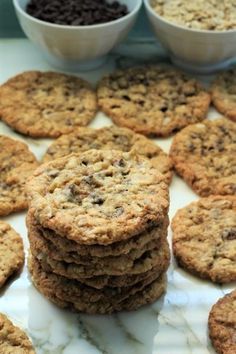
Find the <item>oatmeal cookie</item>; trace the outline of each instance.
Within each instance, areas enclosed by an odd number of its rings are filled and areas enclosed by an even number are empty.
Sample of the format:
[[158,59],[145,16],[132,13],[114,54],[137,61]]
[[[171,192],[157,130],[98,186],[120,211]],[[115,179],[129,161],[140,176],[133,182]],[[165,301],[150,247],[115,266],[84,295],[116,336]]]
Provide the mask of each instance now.
[[220,283],[224,283],[236,280],[236,197],[228,196],[211,196],[192,203],[177,212],[172,222],[173,238],[173,248],[174,254],[180,266],[189,271],[203,278],[209,279],[214,282]]
[[92,267],[104,269],[104,273],[107,269],[111,272],[113,270],[122,272],[124,269],[128,268],[138,259],[146,252],[150,251],[155,248],[162,245],[163,236],[158,239],[160,240],[154,239],[149,241],[145,246],[146,247],[131,250],[128,254],[124,255],[114,256],[100,257],[96,257],[88,255],[81,255],[77,252],[71,252],[69,253],[61,251],[53,246],[54,245],[44,238],[42,236],[37,230],[29,231],[28,235],[30,243],[30,248],[37,254],[47,254],[50,259],[61,262],[78,265],[80,267]]
[[140,258],[133,261],[129,261],[129,264],[120,264],[116,266],[118,267],[109,268],[109,265],[103,265],[103,268],[97,264],[92,264],[90,267],[78,264],[72,262],[68,263],[64,261],[58,261],[52,258],[48,254],[41,252],[38,253],[34,248],[31,248],[31,251],[34,256],[41,264],[43,269],[47,271],[52,272],[70,279],[90,278],[93,276],[107,275],[111,276],[134,275],[144,273],[150,270],[154,267],[156,268],[162,266],[162,263],[166,263],[170,256],[168,242],[164,239],[161,244],[156,248],[145,252]]
[[165,182],[165,177],[157,171],[147,159],[139,155],[111,150],[90,150],[80,154],[58,159],[43,165],[36,170],[27,187],[30,203],[36,222],[45,228],[52,229],[58,234],[82,244],[90,245],[95,244],[103,245],[125,240],[142,232],[148,228],[157,225],[165,220],[168,210],[169,203],[168,192],[168,186]]
[[217,302],[212,308],[210,312],[208,321],[209,333],[212,343],[218,354],[236,354],[236,289],[234,291],[226,295]]
[[0,289],[4,285],[11,275],[21,270],[24,262],[24,252],[23,243],[21,238],[10,225],[0,220]]
[[63,135],[53,142],[51,146],[48,149],[43,159],[43,162],[47,162],[73,153],[80,153],[92,149],[118,150],[126,152],[130,152],[131,151],[147,157],[157,169],[160,172],[165,175],[167,182],[171,182],[172,172],[172,166],[171,161],[166,153],[163,152],[162,149],[143,136],[135,133],[128,129],[124,128],[119,128],[115,126],[112,126],[99,129],[87,128],[79,128],[69,134]]
[[40,236],[47,240],[61,253],[67,253],[76,252],[83,256],[95,257],[99,257],[101,258],[109,256],[115,256],[124,255],[128,254],[131,250],[141,249],[145,248],[146,244],[155,239],[158,244],[159,237],[167,237],[167,230],[169,223],[168,215],[164,220],[157,225],[148,228],[143,232],[132,237],[127,240],[115,242],[109,245],[87,245],[81,244],[75,241],[67,239],[57,234],[52,230],[46,229],[40,226],[34,219],[32,209],[29,209],[26,220],[28,231],[31,232],[36,229]]
[[0,87],[0,116],[2,120],[15,130],[23,134],[35,137],[49,137],[54,138],[66,133],[73,131],[75,127],[87,125],[95,115],[97,110],[97,103],[96,94],[85,80],[77,77],[54,72],[49,72],[29,71],[18,75],[12,78]]
[[[155,273],[157,277],[168,269],[170,258],[169,252],[167,252],[162,254],[162,258],[157,266],[154,267],[150,270],[139,274],[133,275],[126,274],[119,276],[108,276],[110,275],[92,276],[89,278],[85,278],[77,276],[77,278],[80,282],[92,287],[99,289],[103,288],[104,286],[117,287],[128,286],[126,284],[133,285]],[[50,250],[55,249],[55,251],[64,256],[64,254],[72,254],[76,253],[79,258],[81,256],[80,247],[76,252],[75,242],[67,240],[68,243],[71,242],[73,243],[69,249],[57,248],[57,243],[53,243],[52,240],[56,240],[58,237],[55,233],[52,238],[48,240],[44,238],[43,234],[33,223],[30,213],[28,213],[27,218],[28,233],[31,245],[31,248],[42,251],[50,255],[49,251],[45,248],[41,241],[48,241],[50,245]],[[104,251],[104,258],[111,259],[112,251],[111,246],[113,246],[115,251],[116,251],[115,245],[121,251],[127,249],[116,243],[110,246],[83,246],[87,249],[96,247],[95,254],[99,256],[99,260],[103,258],[102,251]],[[154,230],[150,231],[150,238],[146,241],[148,243],[154,240],[157,246],[160,242],[160,239],[167,236],[167,227],[168,223],[166,223],[165,232],[159,235],[155,235]],[[127,242],[133,247],[130,250],[146,249],[146,243],[141,243],[141,237],[132,243],[130,238]],[[87,256],[89,259],[94,256],[92,251]],[[105,253],[107,247],[111,249],[108,253],[107,257]],[[114,252],[118,259],[122,253],[118,254]],[[83,252],[82,256],[86,258],[86,253]],[[130,254],[129,252],[125,252],[124,255]],[[45,267],[50,271],[50,267]],[[145,239],[145,234],[142,235]]]
[[34,257],[31,257],[29,264],[29,268],[32,280],[37,289],[46,297],[51,301],[61,307],[69,308],[76,311],[94,314],[100,314],[111,313],[123,310],[133,310],[143,305],[153,302],[162,295],[165,290],[166,283],[164,274],[158,278],[151,277],[142,282],[139,283],[132,287],[117,288],[116,290],[113,288],[109,289],[109,288],[98,290],[90,288],[76,281],[67,279],[54,274],[43,271],[39,263]]
[[[132,286],[154,275],[155,273],[156,278],[160,277],[164,273],[166,272],[169,266],[170,260],[170,253],[162,253],[162,259],[158,265],[145,272],[137,274],[128,274],[117,276],[105,275],[97,276],[93,276],[89,278],[78,277],[77,280],[82,283],[93,288],[100,289],[107,287],[115,288],[118,287]],[[50,271],[50,267],[44,269]]]
[[173,68],[165,66],[144,66],[117,71],[103,78],[98,86],[98,103],[101,108],[117,125],[129,128],[136,132],[146,135],[168,136],[177,131],[190,124],[196,123],[206,118],[210,101],[210,96],[206,91],[196,80]]
[[14,140],[6,136],[0,135],[0,215],[2,216],[25,209],[27,206],[27,200],[25,192],[25,184],[28,178],[38,166],[38,162],[34,156],[29,150],[27,145],[19,141]]
[[202,196],[217,195],[236,195],[236,125],[225,118],[211,121],[207,120],[204,122],[187,127],[176,135],[171,146],[170,155],[172,159],[176,170],[193,189],[194,191]]
[[4,314],[0,314],[0,353],[5,354],[36,354],[31,342],[30,341],[26,334],[19,328],[13,325],[13,324]]
[[212,101],[217,110],[228,118],[236,122],[236,69],[232,69],[225,72],[220,73],[212,84],[211,90],[212,94]]

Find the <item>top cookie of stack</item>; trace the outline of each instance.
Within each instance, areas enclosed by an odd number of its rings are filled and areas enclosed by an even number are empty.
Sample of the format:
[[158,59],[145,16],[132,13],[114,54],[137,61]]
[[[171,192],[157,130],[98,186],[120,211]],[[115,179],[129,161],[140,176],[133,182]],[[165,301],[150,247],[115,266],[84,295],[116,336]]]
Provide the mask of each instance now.
[[169,261],[169,251],[166,239],[168,222],[168,188],[164,178],[148,160],[135,154],[116,151],[90,150],[79,155],[72,155],[55,160],[40,167],[35,173],[28,186],[30,208],[28,216],[28,225],[32,256],[30,263],[30,270],[33,281],[38,289],[58,305],[92,313],[107,313],[124,309],[133,309],[152,301],[161,295],[165,288],[163,274],[167,269]]

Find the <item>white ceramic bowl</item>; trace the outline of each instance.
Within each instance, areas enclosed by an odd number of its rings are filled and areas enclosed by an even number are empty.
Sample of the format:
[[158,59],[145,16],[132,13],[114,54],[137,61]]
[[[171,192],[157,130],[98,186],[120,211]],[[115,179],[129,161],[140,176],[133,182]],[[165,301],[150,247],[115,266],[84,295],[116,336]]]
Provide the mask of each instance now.
[[39,20],[26,13],[25,9],[29,0],[13,0],[16,13],[23,30],[29,39],[41,48],[47,59],[52,65],[65,70],[87,70],[101,65],[104,61],[106,54],[110,51],[125,38],[133,25],[135,21],[142,4],[142,0],[120,0],[120,3],[128,6],[129,14],[121,18],[107,23],[88,26],[68,26],[53,24]]
[[166,20],[162,17],[158,15],[150,5],[150,0],[144,0],[145,9],[150,22],[157,37],[163,46],[169,53],[172,60],[176,65],[188,70],[203,73],[209,73],[227,67],[232,61],[236,59],[236,30],[220,31],[195,30],[180,26]]

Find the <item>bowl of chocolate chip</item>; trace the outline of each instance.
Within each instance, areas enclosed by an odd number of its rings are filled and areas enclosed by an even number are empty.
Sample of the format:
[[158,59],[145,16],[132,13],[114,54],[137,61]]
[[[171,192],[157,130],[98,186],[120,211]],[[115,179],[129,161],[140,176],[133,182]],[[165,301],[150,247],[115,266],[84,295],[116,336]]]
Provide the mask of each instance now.
[[118,0],[120,1],[105,0],[13,0],[15,10],[21,26],[27,37],[36,45],[41,48],[44,55],[51,65],[64,70],[74,71],[79,70],[88,70],[99,66],[104,62],[107,54],[126,37],[135,21],[142,4],[142,0]]
[[208,1],[202,0],[196,0],[192,1],[186,0],[144,0],[146,12],[155,34],[158,39],[169,53],[172,61],[178,66],[186,70],[199,73],[210,73],[225,68],[235,61],[236,57],[236,4],[235,0],[219,1],[221,0],[212,0]]

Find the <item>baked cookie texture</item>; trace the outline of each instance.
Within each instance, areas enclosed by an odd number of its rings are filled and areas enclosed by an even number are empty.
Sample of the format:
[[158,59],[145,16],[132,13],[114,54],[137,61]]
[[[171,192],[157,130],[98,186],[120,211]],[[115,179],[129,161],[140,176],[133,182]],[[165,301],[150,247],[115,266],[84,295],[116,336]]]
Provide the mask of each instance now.
[[[37,255],[45,255],[45,258],[53,259],[55,264],[63,265],[64,263],[69,264],[66,268],[66,272],[71,268],[78,268],[78,272],[84,273],[84,268],[88,268],[88,265],[92,275],[100,275],[95,273],[103,272],[102,274],[113,272],[111,274],[128,272],[135,267],[137,268],[136,260],[142,257],[143,262],[146,258],[151,259],[151,251],[155,249],[158,253],[161,248],[165,249],[166,235],[162,235],[153,239],[142,248],[132,249],[127,254],[114,257],[113,255],[105,257],[92,257],[88,255],[84,256],[75,251],[67,253],[59,250],[54,247],[52,243],[41,236],[39,231],[32,228],[28,223],[30,230],[29,239],[37,257]],[[167,255],[168,253],[168,246],[167,248]]]
[[146,244],[151,241],[156,240],[157,245],[159,238],[165,235],[167,236],[167,230],[169,223],[168,216],[161,222],[156,226],[146,230],[142,233],[134,236],[126,240],[114,242],[108,245],[101,245],[97,244],[89,245],[79,243],[62,236],[61,236],[51,229],[47,229],[42,227],[41,225],[37,223],[34,217],[33,210],[29,208],[26,220],[28,230],[31,234],[35,234],[37,231],[37,242],[41,242],[39,241],[44,238],[44,242],[48,242],[58,253],[63,253],[67,254],[76,253],[81,256],[94,257],[101,257],[127,255],[132,250],[142,249],[146,247]]
[[149,136],[161,136],[165,137],[170,135],[190,124],[196,123],[206,118],[210,101],[210,95],[196,80],[181,72],[171,67],[150,65],[145,66],[119,70],[103,78],[98,85],[97,93],[99,106],[117,125],[131,129],[139,133]]
[[106,128],[96,129],[85,127],[79,128],[73,131],[72,133],[63,135],[54,141],[48,149],[43,158],[43,162],[47,162],[73,153],[81,153],[90,149],[105,150],[119,150],[125,152],[133,152],[147,157],[157,169],[160,172],[166,177],[168,184],[171,180],[172,174],[172,164],[170,159],[167,154],[163,152],[161,148],[148,139],[141,135],[135,133],[129,129],[123,128],[119,128],[115,126],[105,127]]
[[232,354],[236,353],[236,343],[235,339],[236,335],[236,289],[234,291],[226,295],[222,298],[217,301],[217,302],[212,308],[210,312],[208,321],[209,333],[210,338],[215,349],[219,354]]
[[157,172],[148,160],[138,155],[116,151],[90,150],[81,154],[55,160],[38,168],[29,182],[27,188],[30,201],[30,206],[34,211],[34,216],[39,224],[71,239],[83,244],[110,244],[114,242],[124,240],[156,225],[165,218],[169,208],[168,186],[165,182],[165,177]]
[[13,139],[6,136],[0,135],[0,216],[4,216],[27,208],[27,199],[25,191],[25,185],[28,178],[39,165],[34,155],[29,150],[27,145],[19,141]]
[[0,87],[0,118],[13,129],[23,134],[38,138],[39,137],[49,137],[54,138],[66,133],[73,131],[75,127],[87,125],[94,117],[97,111],[97,100],[96,95],[89,83],[82,79],[77,77],[54,72],[29,71],[20,74],[12,78]]
[[211,87],[212,101],[216,109],[221,113],[231,120],[236,122],[236,69],[232,69],[218,74],[216,78],[213,82]]
[[170,156],[177,172],[193,189],[197,193],[201,196],[218,195],[236,195],[236,125],[225,118],[213,120],[214,121],[206,120],[201,123],[195,124],[185,128],[174,137],[170,152]]
[[35,173],[28,185],[29,202],[30,206],[27,217],[27,225],[31,254],[29,262],[29,269],[33,282],[40,292],[59,306],[82,312],[103,314],[124,310],[131,310],[152,302],[162,295],[165,290],[165,276],[170,260],[170,254],[167,237],[169,196],[166,177],[159,173],[150,160],[133,152],[122,152],[118,150],[91,150],[78,154],[72,154],[52,161],[41,166]]
[[210,280],[217,283],[226,283],[236,280],[236,196],[212,196],[210,197],[201,199],[188,205],[177,212],[172,221],[173,239],[173,251],[179,265],[188,271],[202,278]]
[[[130,311],[138,309],[140,306],[148,304],[154,301],[162,295],[165,291],[166,279],[164,275],[154,280],[150,279],[146,280],[147,285],[140,284],[133,287],[132,290],[123,288],[123,293],[117,289],[118,295],[116,296],[113,290],[107,289],[107,294],[104,298],[103,291],[100,298],[98,291],[92,290],[89,294],[88,292],[89,288],[84,285],[82,288],[76,284],[57,276],[52,273],[45,272],[40,269],[40,265],[33,257],[29,262],[29,268],[32,278],[32,280],[37,289],[46,297],[60,307],[64,308],[68,308],[74,311],[83,312],[91,314],[108,314],[124,310]],[[73,293],[71,295],[68,291]]]
[[36,353],[32,345],[32,344],[26,334],[19,328],[13,325],[13,324],[4,314],[0,314],[0,351],[1,353],[10,354],[36,354]]
[[155,248],[151,250],[146,252],[141,256],[131,263],[126,267],[117,261],[118,264],[117,267],[109,267],[109,260],[104,259],[105,265],[101,265],[100,269],[98,265],[83,265],[65,261],[58,261],[44,253],[40,253],[36,251],[33,245],[31,248],[34,256],[41,261],[42,267],[44,269],[49,269],[53,272],[71,279],[90,278],[94,276],[105,275],[115,276],[144,274],[149,271],[153,268],[157,268],[161,267],[163,263],[167,260],[169,261],[169,249],[167,241],[166,241],[161,244],[159,249]]
[[4,222],[0,220],[0,289],[12,275],[18,272],[22,269],[24,262],[24,251],[22,238],[20,236],[11,226]]

